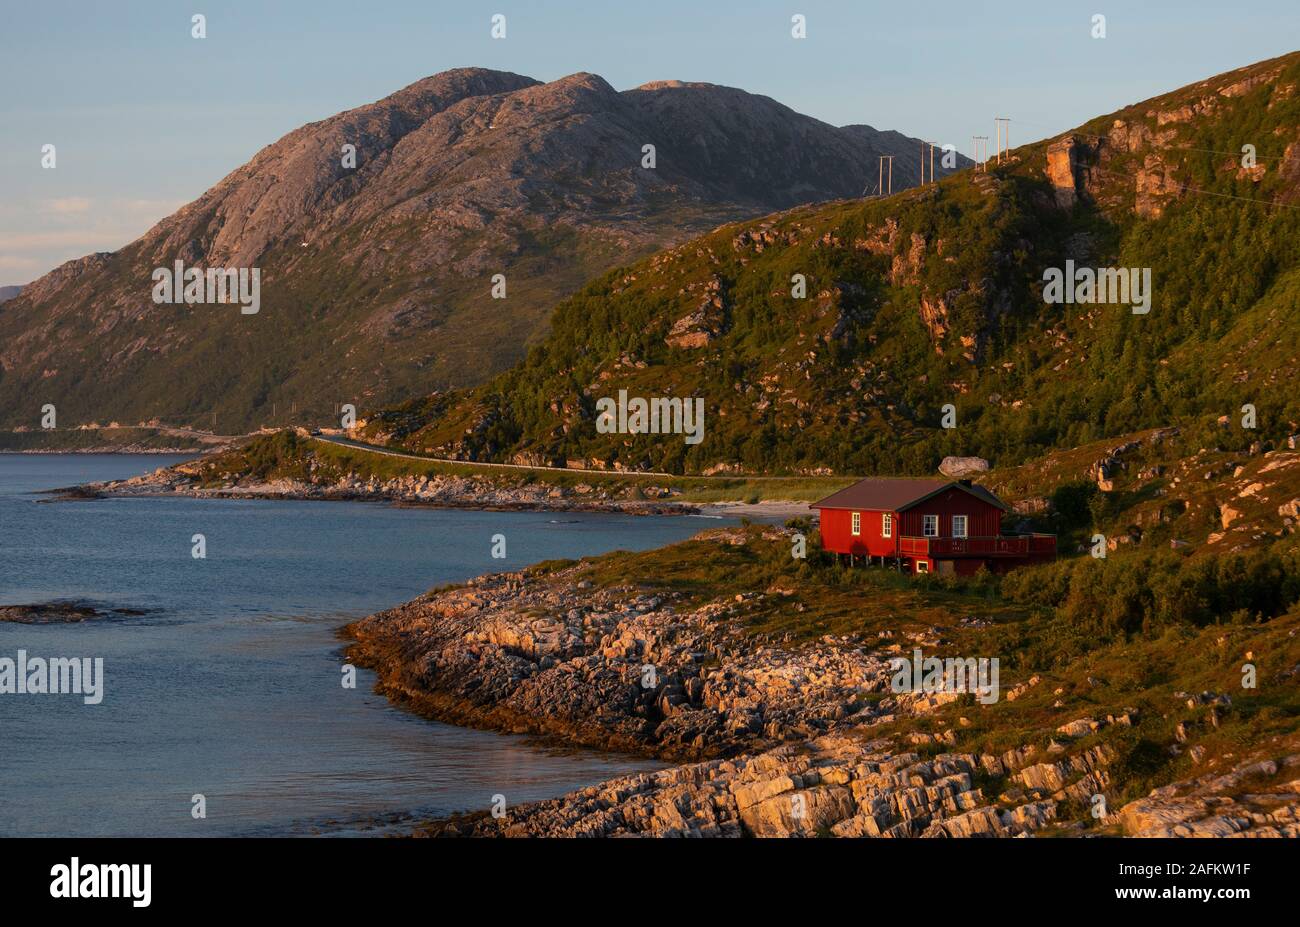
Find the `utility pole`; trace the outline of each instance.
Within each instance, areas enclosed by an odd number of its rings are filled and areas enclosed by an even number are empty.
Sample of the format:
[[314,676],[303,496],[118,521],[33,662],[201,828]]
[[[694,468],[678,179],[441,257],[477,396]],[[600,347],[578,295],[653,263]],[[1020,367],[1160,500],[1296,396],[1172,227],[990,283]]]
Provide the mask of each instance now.
[[[995,120],[998,124],[998,160],[1001,164],[1005,144],[1005,150],[1009,153],[1009,125],[1010,119],[1007,117],[995,117]],[[1005,129],[1005,142],[1003,141],[1004,127]]]
[[934,150],[935,146],[931,143],[930,148],[930,175],[931,183],[935,183],[934,166]]
[[[878,187],[877,188],[877,195],[881,196],[892,195],[892,155],[880,155]],[[888,162],[888,168],[886,171],[886,162]]]
[[[977,162],[981,167],[984,172],[987,172],[987,142],[990,138],[986,136],[973,136],[972,139],[974,144],[975,156]],[[982,147],[979,142],[983,142]],[[981,147],[983,152],[981,157]]]

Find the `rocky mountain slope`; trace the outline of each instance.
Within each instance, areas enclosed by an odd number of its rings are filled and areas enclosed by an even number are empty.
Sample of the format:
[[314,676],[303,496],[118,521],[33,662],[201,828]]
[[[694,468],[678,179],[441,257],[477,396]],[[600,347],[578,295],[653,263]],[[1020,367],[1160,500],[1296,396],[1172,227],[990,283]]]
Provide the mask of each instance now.
[[[895,189],[917,181],[918,140],[859,126],[837,129],[764,97],[725,87],[667,81],[618,92],[597,75],[580,73],[546,84],[517,74],[463,68],[432,76],[379,101],[294,130],[123,250],[73,260],[29,285],[0,312],[0,424],[31,424],[43,403],[55,403],[62,423],[151,420],[235,430],[274,421],[332,421],[341,403],[376,405],[448,385],[474,384],[518,359],[557,301],[600,272],[723,223],[803,203],[861,194],[876,178],[879,154],[895,154]],[[261,307],[255,316],[224,305],[154,305],[151,272],[178,262],[197,268],[256,267],[261,270]],[[495,274],[505,277],[505,298],[492,298]],[[654,168],[643,167],[645,145],[654,145]]]
[[[930,473],[945,455],[979,455],[1003,466],[1148,428],[1180,425],[1188,442],[1234,454],[1257,444],[1279,447],[1300,428],[1300,400],[1284,385],[1299,374],[1300,329],[1293,311],[1300,286],[1300,53],[1209,79],[1097,119],[1068,134],[1017,149],[987,172],[972,170],[890,198],[800,208],[730,225],[599,279],[557,307],[550,334],[517,368],[472,391],[441,392],[369,415],[367,438],[458,458],[686,472]],[[599,433],[597,402],[625,390],[629,397],[700,397],[707,417],[701,442],[688,444],[681,435]],[[1044,271],[1068,266],[1148,270],[1152,289],[1144,312],[1134,292],[1123,303],[1046,301]]]

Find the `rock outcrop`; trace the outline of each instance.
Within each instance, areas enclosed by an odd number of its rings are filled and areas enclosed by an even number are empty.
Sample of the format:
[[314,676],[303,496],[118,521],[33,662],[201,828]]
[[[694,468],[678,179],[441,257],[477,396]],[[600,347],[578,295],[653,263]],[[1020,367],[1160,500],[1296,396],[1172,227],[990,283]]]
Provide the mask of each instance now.
[[526,836],[785,837],[1005,837],[1026,835],[1055,822],[1055,799],[1033,799],[1026,791],[1017,801],[1005,802],[986,795],[973,779],[995,769],[1004,774],[1021,757],[944,753],[925,760],[915,753],[893,753],[887,740],[827,734],[800,745],[788,745],[755,755],[688,765],[614,780],[555,799],[511,809],[502,820],[483,815],[436,823],[424,831],[426,835]]
[[1080,137],[1071,134],[1048,145],[1046,175],[1053,188],[1057,204],[1064,208],[1071,207],[1086,193],[1088,182],[1086,165],[1095,158],[1096,151]]
[[943,459],[938,468],[940,473],[954,479],[958,479],[975,476],[987,472],[990,468],[989,460],[978,457],[968,457],[948,456]]
[[1240,763],[1226,773],[1214,773],[1155,789],[1145,798],[1128,803],[1120,809],[1119,816],[1126,835],[1141,837],[1300,837],[1300,753],[1273,759],[1252,759]]
[[[507,573],[483,577],[462,587],[431,594],[348,627],[356,642],[351,655],[377,670],[383,690],[438,718],[472,725],[547,734],[584,745],[678,758],[727,755],[812,736],[898,709],[898,700],[867,701],[867,694],[885,692],[889,674],[888,657],[853,641],[826,640],[800,649],[754,647],[737,621],[748,610],[748,597],[689,606],[675,598],[641,594],[624,587],[598,588],[582,578],[586,567],[577,566],[544,578]],[[720,544],[743,543],[744,532],[725,530],[700,536]]]

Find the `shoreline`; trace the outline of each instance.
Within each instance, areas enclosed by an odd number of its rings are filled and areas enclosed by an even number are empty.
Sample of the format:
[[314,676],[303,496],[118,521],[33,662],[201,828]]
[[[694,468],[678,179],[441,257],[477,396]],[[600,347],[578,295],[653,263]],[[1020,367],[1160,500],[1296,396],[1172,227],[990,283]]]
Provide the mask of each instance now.
[[78,486],[42,490],[42,494],[56,496],[49,502],[120,498],[249,499],[271,501],[317,501],[385,503],[398,508],[438,508],[512,512],[517,511],[689,516],[724,520],[746,518],[773,522],[800,517],[815,517],[815,513],[806,503],[784,502],[745,503],[637,502],[586,503],[571,501],[549,503],[522,502],[515,504],[487,502],[475,499],[427,501],[396,498],[385,495],[323,493],[319,494],[232,489],[207,491],[169,492],[124,492],[86,489]]
[[[672,764],[662,770],[619,777],[551,799],[512,806],[502,818],[477,809],[419,823],[411,836],[544,837],[605,836],[814,837],[1208,836],[1248,831],[1247,836],[1300,836],[1291,790],[1300,767],[1300,736],[1201,765],[1140,798],[1119,802],[1131,728],[1161,715],[1150,708],[1110,708],[1105,694],[1060,700],[1070,683],[1040,677],[1003,679],[1003,703],[987,706],[956,691],[896,690],[891,683],[893,656],[942,651],[986,633],[989,621],[960,613],[971,606],[948,606],[945,627],[883,613],[848,635],[754,633],[770,617],[803,611],[798,581],[777,579],[743,593],[741,572],[752,558],[788,557],[790,530],[753,525],[708,529],[689,540],[641,554],[613,554],[482,577],[436,590],[338,629],[348,659],[377,673],[375,691],[407,710],[441,722],[540,737],[543,741],[653,758]],[[1094,820],[1088,809],[1098,793],[1116,798],[1114,810]],[[699,567],[694,585],[660,580]]]
[[49,503],[130,498],[188,498],[193,499],[327,502],[356,502],[386,504],[398,508],[424,508],[511,512],[547,512],[643,515],[699,515],[699,507],[692,503],[552,500],[493,500],[473,497],[428,499],[410,498],[390,494],[344,491],[294,491],[254,488],[226,488],[168,491],[103,488],[101,484],[44,489],[41,494],[54,497],[42,501]]
[[0,455],[28,456],[41,455],[48,456],[71,455],[122,456],[133,456],[160,455],[164,456],[187,455],[197,455],[212,451],[212,447],[204,448],[154,448],[124,449],[120,447],[96,448],[42,449],[0,449]]
[[268,490],[242,490],[230,488],[212,490],[137,492],[87,488],[82,485],[42,490],[42,494],[57,496],[47,501],[74,501],[94,499],[129,498],[253,499],[271,501],[323,501],[387,503],[400,508],[447,508],[492,511],[592,512],[606,514],[669,515],[691,515],[704,518],[778,520],[802,517],[815,517],[815,511],[806,503],[778,501],[753,503],[737,502],[700,503],[671,501],[661,502],[635,502],[614,500],[608,503],[586,503],[568,500],[551,503],[522,502],[517,504],[487,502],[475,499],[430,501],[361,493],[283,492]]
[[62,499],[136,495],[365,501],[509,511],[584,511],[641,514],[687,514],[717,518],[753,518],[770,521],[812,517],[809,502],[841,488],[848,478],[767,477],[763,476],[709,477],[634,471],[612,472],[429,459],[390,450],[281,431],[252,437],[131,478],[58,488],[52,494]]
[[647,499],[617,498],[607,490],[591,487],[559,488],[543,483],[524,483],[506,487],[483,479],[447,476],[434,479],[393,478],[382,482],[352,478],[325,484],[286,479],[250,482],[229,481],[217,486],[199,485],[180,464],[128,479],[59,487],[41,491],[52,502],[113,498],[256,499],[274,501],[336,501],[385,503],[400,507],[468,509],[490,511],[580,512],[641,515],[685,515],[721,519],[755,519],[767,522],[783,522],[793,518],[816,518],[808,503],[784,500],[695,502],[664,497]]
[[[778,646],[745,635],[745,616],[764,599],[784,599],[786,589],[700,600],[677,593],[648,592],[626,583],[604,586],[595,558],[549,571],[493,574],[429,593],[341,628],[348,659],[377,673],[376,693],[430,720],[540,737],[547,742],[648,757],[673,764],[659,771],[625,776],[513,809],[500,821],[483,811],[467,811],[414,826],[412,836],[811,836],[831,832],[838,836],[970,836],[988,822],[946,820],[959,801],[971,809],[987,803],[971,779],[983,766],[1029,765],[1037,750],[1006,757],[925,757],[877,732],[901,716],[926,713],[946,700],[888,693],[887,641],[862,637],[824,638],[801,647]],[[689,560],[754,542],[786,547],[788,530],[756,527],[708,529],[685,543]],[[855,769],[880,786],[881,793],[919,806],[903,816],[883,809],[876,815],[856,812]],[[993,811],[1001,835],[1026,833],[1050,823],[1052,815],[1031,801],[1005,816]],[[645,667],[654,666],[654,686],[646,686]],[[1099,766],[1109,758],[1101,751],[1090,761]],[[790,811],[807,801],[810,815]]]
[[[788,691],[760,714],[745,707],[728,708],[728,696],[746,687],[723,680],[731,672],[791,670],[766,648],[750,646],[730,623],[718,620],[728,612],[743,613],[745,603],[697,605],[681,595],[639,592],[627,583],[606,587],[587,577],[593,563],[589,558],[545,574],[524,571],[486,574],[424,595],[339,628],[348,660],[377,673],[376,691],[422,716],[446,723],[543,737],[556,743],[676,762],[699,761],[777,745],[787,738],[831,728],[846,717],[840,703],[861,687],[853,680],[868,677],[877,690],[885,680],[886,663],[855,648],[841,656],[836,646],[804,658],[796,672],[834,668],[835,682],[817,693]],[[754,530],[770,540],[787,537],[786,529],[710,528],[691,540],[705,544],[730,544]],[[653,687],[630,685],[647,664],[657,667]],[[723,667],[706,675],[701,667]]]

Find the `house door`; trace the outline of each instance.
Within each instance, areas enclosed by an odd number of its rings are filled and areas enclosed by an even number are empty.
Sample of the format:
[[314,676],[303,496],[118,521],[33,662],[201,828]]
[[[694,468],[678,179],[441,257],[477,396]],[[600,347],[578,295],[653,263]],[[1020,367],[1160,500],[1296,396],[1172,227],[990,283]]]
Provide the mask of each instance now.
[[955,575],[955,563],[951,560],[937,560],[935,563],[935,571],[938,575],[945,576],[951,576]]

